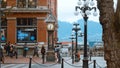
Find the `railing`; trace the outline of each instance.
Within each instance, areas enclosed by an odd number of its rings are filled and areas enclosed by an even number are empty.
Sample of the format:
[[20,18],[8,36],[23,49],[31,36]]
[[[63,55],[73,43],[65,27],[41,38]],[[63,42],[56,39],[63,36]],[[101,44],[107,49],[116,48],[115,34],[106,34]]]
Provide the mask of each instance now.
[[[65,63],[66,64],[72,67],[77,68],[83,68],[83,67],[82,63],[75,65],[77,64],[73,64],[68,61],[72,59],[69,59],[65,60],[62,56],[61,61],[61,68],[64,68]],[[58,64],[58,61],[57,63],[49,64],[41,64],[37,62],[30,57],[29,68],[31,68],[31,66],[32,62],[33,62],[44,68],[45,66],[45,68],[48,67],[52,67]],[[97,60],[92,60],[94,61],[89,61],[88,66],[92,65],[93,67],[91,68],[108,68],[106,66],[104,67],[100,66],[96,61]]]

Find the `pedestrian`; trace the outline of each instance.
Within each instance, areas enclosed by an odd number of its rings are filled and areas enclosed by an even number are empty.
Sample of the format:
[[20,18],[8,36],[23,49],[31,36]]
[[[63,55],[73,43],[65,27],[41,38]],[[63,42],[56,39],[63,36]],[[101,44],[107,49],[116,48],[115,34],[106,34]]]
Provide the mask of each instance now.
[[39,52],[38,54],[39,50],[38,44],[35,44],[34,49],[34,51],[33,58],[36,54],[37,57],[39,57]]
[[45,57],[45,53],[46,51],[44,46],[43,45],[41,49],[42,59],[43,60],[42,62],[44,65]]
[[13,55],[13,44],[11,44],[10,47],[9,55],[12,59]]
[[4,50],[6,51],[6,55],[8,53],[7,50],[7,44],[8,46],[7,42],[4,46]]
[[27,45],[27,43],[25,43],[23,47],[23,57],[26,57],[27,53],[27,52],[29,49]]
[[13,51],[15,58],[16,56],[16,60],[18,58],[18,54],[17,50],[18,51],[16,42],[13,47],[13,49],[14,53]]
[[90,50],[90,62],[91,60],[92,54],[92,50]]
[[55,54],[55,58],[58,63],[58,58],[57,51],[58,49],[56,45],[54,49]]
[[10,56],[10,41],[9,41],[6,46],[6,50],[7,56]]
[[0,64],[1,62],[4,63],[4,58],[2,45],[0,45]]
[[61,63],[61,59],[60,50],[58,47],[57,52],[58,63]]
[[74,61],[79,62],[80,60],[80,52],[77,52],[75,55],[75,57],[78,58]]

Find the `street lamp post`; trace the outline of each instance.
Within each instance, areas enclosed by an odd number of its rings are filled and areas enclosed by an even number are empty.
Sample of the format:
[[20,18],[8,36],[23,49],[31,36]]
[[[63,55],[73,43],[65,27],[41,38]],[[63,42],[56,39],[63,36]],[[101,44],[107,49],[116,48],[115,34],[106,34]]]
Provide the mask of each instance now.
[[78,47],[77,47],[78,45],[77,41],[78,43],[78,32],[80,29],[79,23],[74,23],[73,26],[74,26],[72,30],[76,32],[75,33],[76,38],[75,36],[76,41],[74,42],[76,42],[76,46],[75,55],[75,61],[78,61],[78,57],[76,55],[78,52]]
[[[79,0],[78,4],[79,6],[76,6],[75,9],[76,13],[75,11],[75,15],[78,15],[79,12],[77,12],[79,8],[80,11],[81,9],[80,13],[82,14],[84,21],[84,55],[83,64],[83,68],[88,68],[88,62],[87,49],[87,24],[88,16],[86,15],[90,15],[90,12],[93,8],[94,10],[94,11],[93,15],[96,16],[97,15],[96,11],[96,7],[92,7],[94,4],[93,0]],[[83,2],[83,6],[82,4]],[[80,6],[80,5],[81,5],[82,6]],[[89,6],[90,5],[92,6]]]
[[74,64],[74,38],[75,40],[73,33],[70,38],[72,41],[72,64]]

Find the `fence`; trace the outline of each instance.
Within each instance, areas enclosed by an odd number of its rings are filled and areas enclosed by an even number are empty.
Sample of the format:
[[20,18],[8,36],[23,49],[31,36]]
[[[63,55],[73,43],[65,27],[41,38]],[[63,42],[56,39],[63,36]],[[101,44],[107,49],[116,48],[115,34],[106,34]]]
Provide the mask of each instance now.
[[[65,60],[64,58],[61,58],[61,68],[64,68],[64,65],[65,63],[72,67],[77,68],[83,68],[83,66],[81,65],[75,65],[71,63],[68,63],[70,62],[68,61],[72,59]],[[31,68],[32,61],[33,62],[37,64],[42,67],[51,67],[57,65],[58,63],[51,64],[49,65],[45,64],[41,64],[33,60],[31,56],[30,59],[29,64],[29,68]],[[95,60],[91,61],[89,64],[88,62],[88,66],[92,64],[94,65],[92,65],[93,67],[91,68],[106,68],[108,67],[103,67],[99,65],[96,61],[97,60]],[[81,64],[82,64],[82,63],[81,62]]]

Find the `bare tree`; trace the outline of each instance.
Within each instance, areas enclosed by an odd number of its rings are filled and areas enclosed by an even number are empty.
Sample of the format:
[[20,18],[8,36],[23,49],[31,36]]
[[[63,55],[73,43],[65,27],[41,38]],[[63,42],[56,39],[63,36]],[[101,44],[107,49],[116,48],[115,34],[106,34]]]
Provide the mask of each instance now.
[[119,68],[120,66],[120,57],[119,59],[120,55],[120,26],[119,28],[120,24],[120,20],[119,22],[120,18],[120,12],[119,10],[120,6],[119,8],[120,4],[120,0],[118,0],[117,8],[116,12],[114,12],[113,3],[114,5],[113,0],[98,0],[98,8],[100,11],[100,22],[102,26],[103,30],[103,39],[104,45],[105,59],[107,62],[107,68]]

